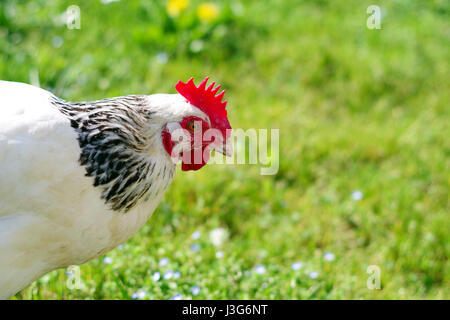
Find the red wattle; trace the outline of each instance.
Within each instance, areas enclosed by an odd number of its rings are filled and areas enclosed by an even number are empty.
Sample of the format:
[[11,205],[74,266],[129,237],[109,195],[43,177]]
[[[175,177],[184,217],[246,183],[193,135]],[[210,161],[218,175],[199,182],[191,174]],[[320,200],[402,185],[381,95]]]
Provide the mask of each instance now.
[[[207,147],[207,145],[203,145],[201,151],[201,156],[200,154],[200,150],[191,150],[189,155],[183,153],[182,161],[182,165],[181,167],[183,171],[198,170],[205,166],[210,157],[210,152],[207,152],[207,154],[204,152]],[[187,158],[185,162],[185,156],[190,156],[190,158]],[[197,158],[195,157],[196,152],[197,154]],[[199,160],[198,163],[196,163],[198,159]]]

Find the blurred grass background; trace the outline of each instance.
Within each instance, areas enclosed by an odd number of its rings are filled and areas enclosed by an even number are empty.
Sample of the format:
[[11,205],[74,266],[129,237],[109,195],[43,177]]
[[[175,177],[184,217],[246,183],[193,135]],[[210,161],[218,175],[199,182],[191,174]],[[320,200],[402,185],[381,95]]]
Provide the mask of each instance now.
[[[80,266],[82,288],[69,290],[66,283],[74,277],[73,270],[58,270],[45,276],[17,295],[14,299],[167,299],[180,297],[184,299],[410,299],[415,298],[448,299],[450,274],[449,200],[450,168],[449,120],[450,2],[443,0],[425,1],[373,0],[227,1],[176,0],[166,1],[132,0],[35,1],[0,0],[0,78],[4,80],[39,83],[43,87],[68,100],[89,100],[129,94],[174,93],[174,83],[192,76],[198,81],[208,75],[227,88],[230,122],[234,128],[280,128],[280,170],[275,176],[261,176],[257,165],[211,165],[195,173],[179,171],[163,202],[146,225],[128,242],[103,257]],[[373,3],[382,7],[382,30],[368,30],[366,8]],[[74,3],[81,9],[81,29],[67,29],[63,14]],[[366,285],[368,265],[378,265],[381,271],[381,290],[369,290]]]

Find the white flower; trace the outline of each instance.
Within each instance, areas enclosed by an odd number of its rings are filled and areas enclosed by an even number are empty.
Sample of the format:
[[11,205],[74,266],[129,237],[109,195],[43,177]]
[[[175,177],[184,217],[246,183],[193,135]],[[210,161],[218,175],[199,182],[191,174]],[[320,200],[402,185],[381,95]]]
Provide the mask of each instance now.
[[295,271],[299,270],[303,267],[303,263],[299,261],[292,263],[291,268],[291,269]]
[[152,276],[153,281],[157,282],[158,281],[159,281],[161,277],[160,272],[154,272]]
[[65,274],[67,275],[65,276],[72,277],[74,274],[72,270],[67,270]]
[[145,298],[146,294],[147,293],[143,290],[140,290],[138,293],[138,298],[141,299]]
[[216,254],[216,258],[219,259],[223,258],[224,256],[224,252],[222,251],[218,251]]
[[258,256],[261,258],[263,258],[267,257],[268,253],[265,249],[260,249],[258,252]]
[[64,39],[62,37],[58,36],[54,36],[51,41],[53,47],[58,48],[62,47],[63,43],[64,43]]
[[106,90],[110,85],[110,81],[107,79],[103,78],[98,81],[98,85],[101,90]]
[[324,259],[327,261],[333,261],[335,259],[335,255],[334,254],[330,252],[326,252],[324,255]]
[[314,271],[310,271],[312,272],[309,272],[308,276],[312,279],[314,279],[318,278],[319,275],[318,272]]
[[133,293],[131,297],[133,298],[131,299],[144,299],[146,296],[146,291],[142,289],[138,290],[137,292]]
[[182,295],[181,294],[177,294],[175,295],[170,299],[173,300],[182,300]]
[[356,190],[352,192],[351,196],[354,201],[358,201],[362,199],[363,198],[363,194],[360,190]]
[[168,264],[169,260],[166,256],[165,258],[160,259],[159,261],[159,265],[162,266],[166,266]]
[[428,242],[430,242],[434,241],[435,237],[435,235],[433,233],[429,232],[427,232],[424,236],[424,240]]
[[170,279],[174,276],[174,272],[171,270],[167,270],[169,271],[165,271],[163,275],[163,279],[165,280],[169,280]]
[[202,49],[203,51],[204,44],[202,40],[195,40],[191,42],[190,46],[190,50],[195,53],[200,52]]
[[177,288],[178,287],[176,283],[174,282],[169,282],[168,285],[169,288],[173,290]]
[[169,59],[168,54],[164,52],[161,52],[156,55],[156,61],[160,64],[165,64],[167,63]]
[[264,274],[266,271],[266,269],[264,265],[257,265],[256,267],[255,265],[254,272],[257,274]]
[[104,4],[108,4],[113,2],[117,2],[121,0],[101,0],[101,3]]
[[195,231],[191,236],[192,239],[195,240],[199,239],[201,236],[201,232],[197,231]]
[[193,252],[198,252],[200,249],[200,245],[196,243],[195,243],[190,246],[190,250]]
[[194,296],[197,296],[200,292],[200,288],[199,286],[196,286],[192,287],[191,291]]
[[107,264],[111,264],[113,260],[111,257],[106,257],[103,259],[103,263]]
[[210,241],[211,241],[213,245],[218,246],[219,246],[225,241],[228,239],[228,233],[226,229],[222,228],[217,228],[213,230],[209,233]]
[[294,211],[296,212],[293,212],[291,217],[293,221],[299,221],[301,217],[301,215],[298,211]]
[[180,278],[181,274],[179,271],[177,271],[173,274],[173,278],[176,279]]

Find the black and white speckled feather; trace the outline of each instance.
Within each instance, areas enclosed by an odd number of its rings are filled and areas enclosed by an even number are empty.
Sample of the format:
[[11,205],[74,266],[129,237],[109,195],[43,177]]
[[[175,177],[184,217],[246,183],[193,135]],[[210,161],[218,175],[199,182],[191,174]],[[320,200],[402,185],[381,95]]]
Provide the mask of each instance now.
[[[133,95],[89,102],[72,103],[53,96],[51,101],[65,115],[70,119],[71,126],[76,130],[81,151],[79,162],[86,168],[86,176],[94,177],[93,186],[103,188],[102,197],[109,206],[114,210],[127,212],[141,199],[145,200],[165,190],[173,177],[174,169],[172,164],[164,165],[155,169],[156,164],[146,153],[151,133],[146,128],[148,123],[151,119],[153,112],[148,109],[146,96]],[[154,178],[162,179],[166,182],[162,189],[153,183]]]

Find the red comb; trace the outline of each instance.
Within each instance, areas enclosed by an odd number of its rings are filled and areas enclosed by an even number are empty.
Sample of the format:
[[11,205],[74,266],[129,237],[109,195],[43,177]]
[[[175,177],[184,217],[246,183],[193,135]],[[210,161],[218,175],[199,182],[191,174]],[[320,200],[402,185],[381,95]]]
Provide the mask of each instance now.
[[194,106],[198,108],[206,114],[207,114],[210,119],[213,128],[221,130],[225,138],[228,137],[227,133],[227,129],[231,129],[227,116],[226,105],[228,101],[222,101],[225,91],[224,89],[220,94],[216,95],[221,86],[219,85],[214,89],[215,81],[207,88],[205,87],[210,77],[206,77],[198,87],[195,86],[192,77],[186,84],[180,81],[176,84],[175,89]]

